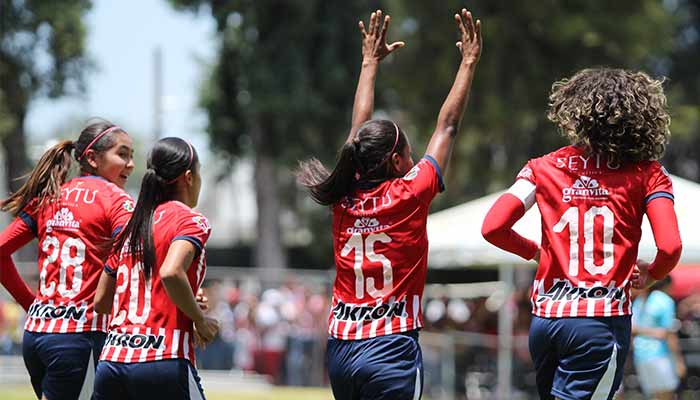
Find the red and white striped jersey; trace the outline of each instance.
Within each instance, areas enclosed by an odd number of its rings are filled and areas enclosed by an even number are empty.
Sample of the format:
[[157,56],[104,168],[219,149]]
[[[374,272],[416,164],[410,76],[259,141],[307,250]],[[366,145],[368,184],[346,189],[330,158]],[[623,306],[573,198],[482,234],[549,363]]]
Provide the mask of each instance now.
[[128,242],[119,254],[111,257],[108,263],[109,267],[117,271],[115,298],[110,328],[99,360],[129,363],[179,358],[195,362],[193,334],[193,323],[170,299],[160,278],[159,270],[165,259],[171,243],[177,240],[187,240],[197,248],[198,252],[187,271],[187,275],[193,294],[198,290],[205,276],[206,265],[204,247],[210,233],[211,228],[206,218],[179,201],[169,201],[158,206],[154,212],[153,235],[156,259],[156,264],[150,274],[150,278],[146,278],[139,259],[133,258],[126,251]]
[[76,333],[90,331],[106,331],[108,318],[93,311],[94,296],[98,281],[110,251],[110,241],[128,221],[135,206],[131,196],[115,185],[100,177],[92,176],[82,176],[70,180],[62,186],[60,198],[56,201],[47,202],[38,209],[33,202],[18,215],[34,233],[39,240],[38,263],[40,279],[35,301],[29,308],[25,325],[26,331],[48,333]]
[[540,262],[535,278],[531,298],[534,314],[540,317],[597,317],[631,315],[630,278],[636,261],[643,217],[648,202],[661,196],[673,200],[672,183],[666,170],[655,160],[614,166],[601,157],[586,155],[582,147],[568,146],[542,157],[530,160],[519,174],[511,192],[522,199],[527,209],[536,201],[542,217],[542,236]]
[[333,233],[336,270],[328,333],[335,338],[346,340],[364,339],[422,328],[422,316],[421,303],[427,272],[428,241],[426,227],[429,205],[437,193],[443,189],[439,168],[433,159],[427,155],[403,177],[386,181],[372,188],[357,190],[354,195],[333,206]]

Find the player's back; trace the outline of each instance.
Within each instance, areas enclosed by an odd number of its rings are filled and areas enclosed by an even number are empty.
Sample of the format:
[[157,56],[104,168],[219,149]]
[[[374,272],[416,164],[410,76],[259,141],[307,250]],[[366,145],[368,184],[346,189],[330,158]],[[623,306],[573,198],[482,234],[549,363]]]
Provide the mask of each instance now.
[[616,166],[606,161],[605,157],[587,155],[582,147],[567,146],[540,158],[531,160],[518,176],[535,184],[535,198],[542,217],[542,235],[540,265],[536,275],[532,297],[534,314],[543,317],[608,316],[631,314],[629,280],[636,260],[646,202],[658,196],[673,198],[670,179],[659,163],[653,160]]
[[442,188],[441,177],[434,161],[426,156],[406,176],[386,181],[374,187],[358,190],[353,195],[333,207],[333,229],[335,260],[337,271],[333,294],[333,307],[329,320],[329,334],[334,337],[347,340],[363,339],[412,330],[422,327],[420,307],[427,270],[427,255],[428,243],[426,224],[430,202]]
[[127,223],[134,205],[130,196],[120,188],[102,178],[94,176],[82,176],[70,180],[62,186],[59,199],[55,201],[46,201],[39,209],[32,204],[20,212],[20,217],[33,229],[39,241],[39,286],[36,299],[29,310],[25,329],[32,332],[63,333],[90,331],[107,331],[107,318],[94,313],[93,302],[98,280],[109,252],[111,238]]
[[[160,278],[159,271],[167,255],[171,242],[178,240],[186,240],[195,246],[197,253],[186,273],[194,295],[204,279],[206,267],[204,247],[210,232],[210,228],[206,218],[178,201],[170,201],[157,206],[153,218],[153,237],[156,263],[148,278],[144,272],[140,260],[127,252],[128,239],[118,257],[118,265],[109,265],[117,271],[116,290],[112,318],[109,331],[102,354],[100,359],[119,362],[142,362],[166,359],[181,358],[194,362],[193,329],[192,321],[172,302]],[[116,263],[115,257],[111,257],[109,263]]]

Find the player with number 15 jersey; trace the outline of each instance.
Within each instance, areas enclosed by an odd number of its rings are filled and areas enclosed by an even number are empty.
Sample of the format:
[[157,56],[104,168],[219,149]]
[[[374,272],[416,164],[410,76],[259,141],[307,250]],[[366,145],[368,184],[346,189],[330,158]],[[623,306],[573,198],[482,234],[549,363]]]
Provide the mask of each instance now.
[[[539,263],[531,293],[533,319],[530,331],[530,351],[536,368],[539,393],[542,399],[609,399],[619,388],[624,364],[630,343],[631,287],[646,285],[651,278],[660,279],[674,267],[680,257],[681,245],[673,204],[674,196],[670,177],[658,161],[667,140],[669,119],[660,83],[643,73],[612,69],[582,70],[570,79],[555,83],[552,90],[549,116],[573,143],[544,156],[530,160],[518,175],[515,184],[492,206],[483,223],[482,232],[485,238],[498,247]],[[519,235],[511,228],[536,203],[541,214],[542,239],[539,245]],[[658,249],[656,259],[650,264],[637,259],[643,215],[647,213]]]
[[447,166],[465,107],[481,49],[480,23],[465,8],[454,18],[461,35],[458,45],[462,60],[451,90],[439,113],[435,130],[423,158],[414,166],[409,139],[394,121],[370,119],[373,110],[374,83],[379,62],[388,54],[403,46],[403,42],[386,43],[386,34],[390,19],[379,10],[371,15],[368,32],[360,21],[363,42],[363,62],[356,93],[350,134],[342,148],[335,169],[330,173],[316,159],[302,163],[298,175],[299,182],[308,188],[313,199],[320,204],[331,206],[333,214],[332,229],[336,271],[329,325],[326,361],[334,397],[339,400],[380,399],[419,399],[422,392],[422,355],[418,340],[419,331],[422,326],[421,304],[427,271],[428,240],[426,226],[429,206],[436,194],[443,190],[442,173]]

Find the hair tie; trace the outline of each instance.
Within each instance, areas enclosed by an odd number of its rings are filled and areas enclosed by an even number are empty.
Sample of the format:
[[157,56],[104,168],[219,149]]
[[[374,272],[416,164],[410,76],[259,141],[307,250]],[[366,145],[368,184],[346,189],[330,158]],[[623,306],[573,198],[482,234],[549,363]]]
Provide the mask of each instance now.
[[187,170],[189,170],[191,167],[193,162],[194,154],[193,148],[190,142],[189,141],[185,141],[187,144],[189,148],[190,155],[188,165],[186,169]]
[[400,133],[400,131],[396,123],[392,121],[393,124],[395,128],[396,135],[394,144],[388,156],[390,157],[394,152],[398,144]]
[[77,158],[78,161],[80,161],[88,150],[102,137],[113,131],[121,128],[116,125],[114,125],[104,130],[100,133],[91,141]]

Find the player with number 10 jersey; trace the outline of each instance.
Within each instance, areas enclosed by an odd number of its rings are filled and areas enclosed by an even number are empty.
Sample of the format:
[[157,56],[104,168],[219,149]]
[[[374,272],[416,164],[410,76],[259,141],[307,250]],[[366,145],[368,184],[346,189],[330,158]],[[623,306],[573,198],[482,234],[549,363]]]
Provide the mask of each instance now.
[[[571,141],[571,145],[530,161],[520,172],[513,186],[495,202],[484,220],[482,230],[484,237],[498,247],[539,263],[531,294],[533,318],[530,330],[529,347],[537,373],[536,378],[541,399],[611,399],[619,387],[631,336],[631,287],[644,287],[652,280],[662,278],[674,267],[680,257],[681,245],[673,203],[674,197],[670,177],[657,160],[662,154],[668,137],[669,118],[661,83],[640,72],[604,68],[584,70],[553,85],[550,101],[549,117]],[[519,235],[511,228],[536,203],[541,213],[542,237],[539,245]],[[657,256],[651,264],[637,259],[643,215],[648,216],[657,246]]]

